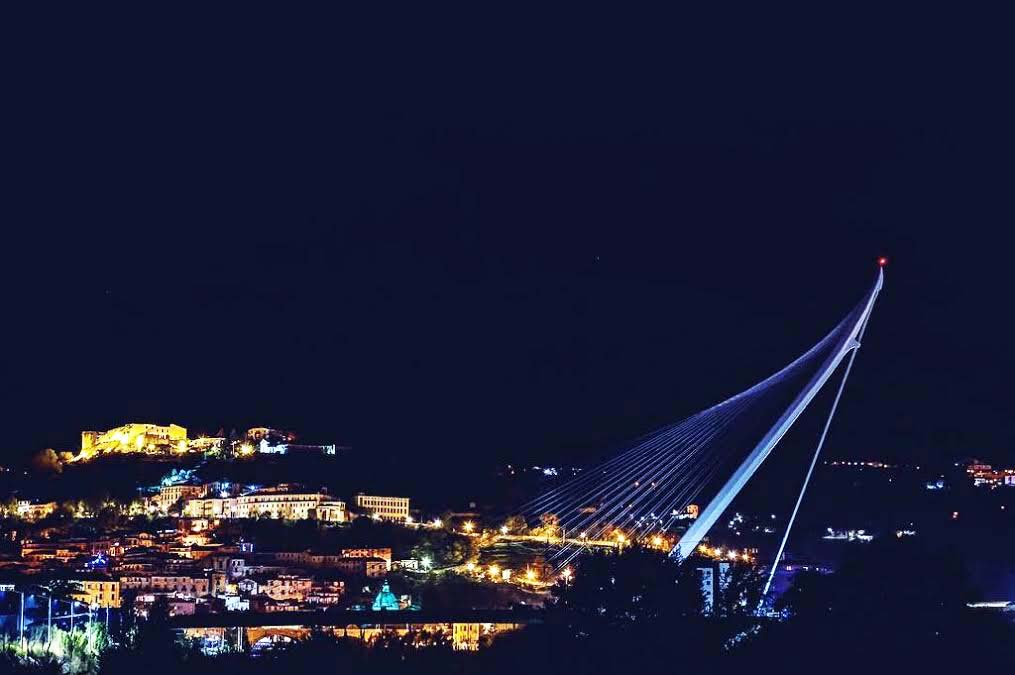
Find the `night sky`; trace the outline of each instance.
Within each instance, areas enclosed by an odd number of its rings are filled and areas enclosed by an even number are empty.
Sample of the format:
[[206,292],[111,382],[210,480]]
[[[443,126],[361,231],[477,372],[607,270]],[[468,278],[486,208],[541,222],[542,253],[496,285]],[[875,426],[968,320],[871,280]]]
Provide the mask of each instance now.
[[891,257],[885,286],[827,448],[828,455],[904,461],[950,460],[967,455],[1013,460],[1010,389],[1013,376],[1010,263],[1012,137],[1000,63],[971,35],[927,51],[872,52],[869,43],[826,61],[787,52],[771,64],[746,45],[703,52],[664,31],[578,34],[533,45],[504,35],[471,35],[460,48],[400,31],[368,46],[339,35],[255,32],[240,18],[177,32],[168,26],[100,36],[67,24],[47,26],[47,41],[17,49],[8,99],[4,256],[5,426],[0,452],[13,462],[42,447],[77,448],[79,431],[133,421],[176,422],[198,432],[269,424],[406,462],[588,461],[627,439],[711,405],[778,369],[821,337],[870,288],[878,255]]

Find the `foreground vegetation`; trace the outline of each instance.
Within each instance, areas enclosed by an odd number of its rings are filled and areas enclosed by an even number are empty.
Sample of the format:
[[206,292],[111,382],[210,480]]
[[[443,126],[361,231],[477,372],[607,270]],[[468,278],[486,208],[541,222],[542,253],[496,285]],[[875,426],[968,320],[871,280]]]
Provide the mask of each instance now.
[[703,614],[700,587],[692,565],[679,566],[655,552],[640,550],[590,556],[581,563],[571,584],[557,586],[544,623],[501,636],[475,653],[455,652],[445,635],[385,636],[369,644],[317,635],[290,647],[253,657],[243,652],[206,657],[194,645],[180,644],[157,611],[148,622],[127,627],[117,645],[94,657],[69,661],[41,655],[18,655],[12,645],[2,665],[10,671],[26,673],[78,672],[99,675],[175,673],[199,674],[308,672],[504,674],[658,672],[678,671],[720,673],[775,669],[781,672],[940,671],[976,664],[977,669],[1012,673],[1015,626],[1001,615],[968,608],[970,594],[959,558],[947,551],[933,550],[912,541],[887,541],[858,549],[856,555],[833,575],[803,574],[779,604],[786,619],[760,618],[755,613],[760,579],[752,567],[738,567],[708,616]]

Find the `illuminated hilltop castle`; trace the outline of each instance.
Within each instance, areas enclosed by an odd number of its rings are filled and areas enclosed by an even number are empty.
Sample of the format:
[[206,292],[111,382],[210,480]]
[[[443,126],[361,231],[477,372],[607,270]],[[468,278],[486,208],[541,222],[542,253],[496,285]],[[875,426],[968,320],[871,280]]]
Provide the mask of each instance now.
[[69,462],[88,461],[100,456],[112,454],[139,454],[159,456],[182,455],[186,453],[206,453],[242,457],[248,457],[258,454],[319,454],[335,456],[339,447],[334,444],[316,445],[295,443],[296,435],[291,432],[263,427],[253,428],[247,431],[244,440],[238,442],[222,436],[188,439],[187,428],[174,424],[164,426],[142,423],[128,423],[107,431],[81,431],[81,452],[70,457],[68,452],[63,460]]
[[121,453],[168,454],[174,452],[182,453],[187,451],[187,430],[183,427],[173,424],[167,426],[139,423],[129,423],[104,432],[92,431],[83,431],[81,435],[81,451],[75,460],[89,459],[101,454]]

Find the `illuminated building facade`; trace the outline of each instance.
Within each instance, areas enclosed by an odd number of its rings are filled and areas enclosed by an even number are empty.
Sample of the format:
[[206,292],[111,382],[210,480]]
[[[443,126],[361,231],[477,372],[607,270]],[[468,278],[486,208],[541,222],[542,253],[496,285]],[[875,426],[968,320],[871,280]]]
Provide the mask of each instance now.
[[973,484],[978,487],[983,486],[994,488],[1001,486],[1015,486],[1015,469],[1010,468],[1006,469],[995,468],[989,464],[975,460],[966,467],[966,472],[973,480]]
[[306,597],[306,602],[312,605],[335,605],[340,602],[345,592],[345,586],[344,581],[338,580],[315,580],[310,592]]
[[295,520],[309,519],[316,516],[316,510],[323,503],[333,502],[329,495],[322,493],[295,493],[271,490],[264,490],[236,498],[236,512],[238,518],[246,518],[269,517],[274,519]]
[[39,520],[55,513],[57,506],[57,502],[33,503],[27,500],[20,500],[17,505],[17,513],[20,518],[31,521]]
[[100,608],[119,608],[121,603],[120,592],[120,582],[113,580],[83,580],[78,582],[80,590],[71,594],[76,600],[91,606],[96,606]]
[[220,437],[202,437],[194,439],[187,440],[187,448],[188,452],[207,452],[205,453],[221,452],[225,449],[228,443],[228,439]]
[[81,557],[93,552],[93,546],[86,540],[82,539],[57,541],[45,540],[32,540],[26,539],[21,544],[21,557],[27,560],[43,561],[52,560],[67,562]]
[[292,575],[280,575],[274,578],[266,580],[259,584],[260,592],[274,600],[281,601],[289,600],[303,602],[311,592],[313,582],[312,578]]
[[159,510],[164,512],[173,505],[182,500],[187,500],[202,497],[206,494],[206,487],[199,485],[170,485],[160,487],[158,495],[152,498],[152,502]]
[[207,597],[210,592],[210,582],[207,578],[184,575],[133,575],[121,577],[118,583],[120,588],[137,590],[152,593],[169,593],[186,597]]
[[314,454],[335,455],[337,451],[337,446],[333,444],[323,445],[296,444],[294,443],[275,443],[265,438],[260,440],[257,446],[257,451],[262,454],[278,454],[282,455],[303,453],[308,454]]
[[187,429],[173,423],[166,426],[142,423],[129,423],[104,432],[94,431],[83,431],[81,435],[81,452],[74,460],[87,460],[106,453],[133,453],[166,454],[174,452],[182,453],[188,450]]
[[225,574],[228,579],[233,580],[243,577],[245,573],[245,559],[228,556],[216,555],[211,558],[213,571]]
[[255,427],[247,430],[245,435],[247,440],[256,443],[266,439],[275,442],[292,442],[296,440],[296,436],[291,432],[265,427]]
[[320,445],[316,444],[304,444],[296,443],[297,437],[293,432],[264,427],[256,427],[246,430],[245,441],[240,447],[240,455],[249,455],[255,452],[262,454],[314,454],[335,455],[337,451],[337,446],[333,444]]
[[356,499],[357,507],[371,516],[383,520],[388,520],[402,522],[407,522],[409,515],[409,498],[399,497],[373,496],[359,494]]
[[341,556],[348,558],[376,558],[384,560],[390,564],[392,557],[392,549],[387,546],[382,548],[364,548],[342,549]]
[[372,605],[372,611],[397,611],[401,609],[398,599],[391,590],[387,581],[385,581],[381,589],[376,596]]
[[337,500],[321,501],[315,509],[315,518],[320,521],[327,522],[343,523],[348,521],[348,515],[345,502]]
[[272,490],[266,490],[237,497],[217,498],[198,498],[190,499],[184,504],[183,515],[192,518],[223,519],[264,517],[286,520],[300,520],[313,519],[337,523],[346,522],[347,516],[346,506],[343,501],[335,500],[325,493],[296,493]]
[[350,574],[372,577],[384,576],[390,571],[392,554],[390,548],[361,548],[359,549],[344,549],[337,553],[332,554],[309,551],[283,552],[276,552],[274,556],[276,560],[290,564],[313,568],[326,568],[337,569]]
[[188,518],[207,519],[211,520],[236,518],[236,498],[205,497],[188,499],[184,504],[182,515]]

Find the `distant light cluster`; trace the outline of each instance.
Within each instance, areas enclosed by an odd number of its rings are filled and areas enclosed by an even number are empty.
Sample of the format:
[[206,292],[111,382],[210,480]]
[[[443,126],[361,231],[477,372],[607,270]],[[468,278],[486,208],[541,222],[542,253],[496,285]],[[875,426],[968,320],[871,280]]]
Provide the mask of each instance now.
[[897,466],[889,463],[879,461],[835,460],[825,462],[827,466],[844,467],[873,468],[880,469],[890,469],[897,468]]
[[972,460],[966,467],[966,473],[973,481],[974,486],[994,488],[1001,487],[1015,487],[1015,468],[996,468],[979,460]]

